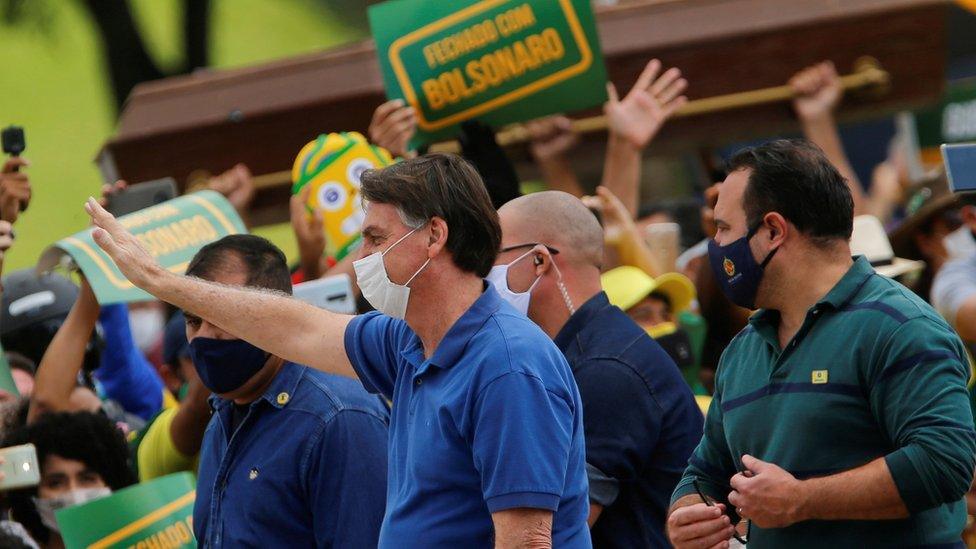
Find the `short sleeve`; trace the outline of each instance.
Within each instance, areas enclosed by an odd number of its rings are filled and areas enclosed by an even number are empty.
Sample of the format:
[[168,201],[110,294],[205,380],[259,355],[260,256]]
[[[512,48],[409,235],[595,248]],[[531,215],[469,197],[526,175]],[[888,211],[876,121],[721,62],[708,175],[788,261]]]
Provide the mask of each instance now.
[[547,390],[542,381],[533,375],[517,371],[504,374],[493,380],[482,389],[475,402],[473,433],[473,458],[482,480],[483,496],[491,513],[516,508],[531,508],[555,511],[558,507],[565,483],[573,437],[576,410],[569,402]]
[[958,311],[964,302],[976,294],[976,257],[967,259],[953,261],[945,265],[934,280],[931,292],[931,302],[933,306],[951,325],[955,325]]
[[404,343],[411,332],[404,322],[374,311],[353,318],[346,328],[344,339],[345,350],[350,361],[365,389],[370,393],[382,395],[391,400],[398,370],[399,353]]

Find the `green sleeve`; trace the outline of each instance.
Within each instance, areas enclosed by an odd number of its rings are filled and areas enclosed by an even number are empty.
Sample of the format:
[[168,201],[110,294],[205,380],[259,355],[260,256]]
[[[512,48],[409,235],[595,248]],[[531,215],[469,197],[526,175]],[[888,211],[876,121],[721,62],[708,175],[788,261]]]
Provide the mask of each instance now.
[[910,512],[915,513],[960,500],[969,489],[976,464],[976,436],[967,388],[969,369],[964,347],[955,334],[946,326],[930,318],[922,317],[907,321],[894,331],[874,368],[867,376],[871,408],[876,420],[896,449],[884,457],[903,501]]
[[727,497],[731,490],[729,483],[731,478],[736,472],[724,432],[720,390],[717,379],[716,390],[706,415],[703,437],[689,459],[689,463],[671,498],[671,504],[684,496],[697,493],[693,484],[696,479],[703,490],[707,495],[720,502],[727,503]]

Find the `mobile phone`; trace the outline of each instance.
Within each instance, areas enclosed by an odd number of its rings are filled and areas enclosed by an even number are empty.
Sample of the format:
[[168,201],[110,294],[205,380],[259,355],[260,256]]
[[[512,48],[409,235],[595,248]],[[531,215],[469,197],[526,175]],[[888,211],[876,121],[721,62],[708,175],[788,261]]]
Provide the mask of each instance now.
[[177,196],[177,186],[175,180],[171,177],[143,182],[132,185],[122,191],[109,196],[107,210],[115,216],[118,217],[171,200]]
[[950,190],[954,193],[969,192],[976,191],[976,143],[967,143],[963,144],[941,144],[941,150]]
[[7,490],[37,485],[40,481],[40,473],[35,446],[32,443],[0,449],[0,456],[4,460],[0,470],[4,476],[0,484],[0,490]]
[[293,288],[293,296],[302,301],[323,309],[342,314],[356,314],[356,304],[349,275],[343,273],[297,284]]
[[4,153],[13,156],[18,156],[26,149],[26,145],[23,127],[11,125],[3,129],[0,135],[0,140],[2,140],[2,148]]

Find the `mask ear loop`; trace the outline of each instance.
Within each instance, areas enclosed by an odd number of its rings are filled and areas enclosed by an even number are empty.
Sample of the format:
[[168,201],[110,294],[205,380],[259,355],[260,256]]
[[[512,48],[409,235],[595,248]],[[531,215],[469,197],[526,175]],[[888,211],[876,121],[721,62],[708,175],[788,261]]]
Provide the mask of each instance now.
[[415,228],[409,232],[404,235],[399,239],[392,245],[382,252],[381,253],[382,256],[385,256],[388,252],[394,248],[405,239],[411,235],[420,228]]
[[575,314],[576,308],[563,282],[561,273],[554,260],[551,262],[557,274],[557,286],[561,294],[565,304],[571,315]]

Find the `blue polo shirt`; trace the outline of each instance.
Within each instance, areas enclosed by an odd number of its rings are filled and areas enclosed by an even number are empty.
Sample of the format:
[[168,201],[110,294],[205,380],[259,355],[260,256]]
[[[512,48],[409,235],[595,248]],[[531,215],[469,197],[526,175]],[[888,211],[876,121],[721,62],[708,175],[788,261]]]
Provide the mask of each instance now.
[[516,508],[553,510],[553,547],[589,547],[587,487],[581,401],[570,369],[556,346],[536,325],[507,305],[490,286],[448,331],[432,356],[426,360],[420,339],[404,322],[374,312],[357,317],[348,325],[344,347],[366,390],[382,394],[393,401],[390,438],[390,464],[386,511],[379,547],[492,547],[494,529],[490,513]]
[[691,391],[678,368],[663,348],[621,310],[610,304],[605,293],[601,292],[590,299],[573,314],[553,340],[566,356],[577,382],[583,403],[587,466],[590,484],[590,500],[604,507],[591,532],[595,548],[668,547],[664,529],[671,495],[702,435],[704,419]]
[[235,433],[230,432],[234,403],[214,397],[211,401],[215,410],[204,436],[201,449],[193,527],[201,547],[375,547],[384,511],[387,465],[388,413],[380,399],[365,392],[357,381],[286,362],[262,397],[251,404]]

